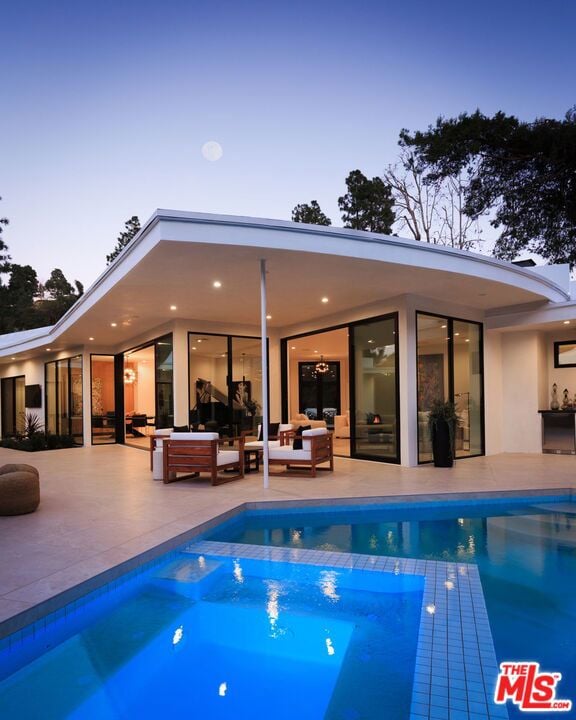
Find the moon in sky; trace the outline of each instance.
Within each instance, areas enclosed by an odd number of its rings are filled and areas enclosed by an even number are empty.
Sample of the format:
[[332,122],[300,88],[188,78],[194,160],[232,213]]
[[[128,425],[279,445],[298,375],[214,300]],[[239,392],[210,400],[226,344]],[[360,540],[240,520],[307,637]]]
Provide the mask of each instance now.
[[214,162],[218,160],[222,157],[223,153],[222,146],[218,142],[214,141],[208,141],[203,144],[201,151],[204,158],[209,161]]

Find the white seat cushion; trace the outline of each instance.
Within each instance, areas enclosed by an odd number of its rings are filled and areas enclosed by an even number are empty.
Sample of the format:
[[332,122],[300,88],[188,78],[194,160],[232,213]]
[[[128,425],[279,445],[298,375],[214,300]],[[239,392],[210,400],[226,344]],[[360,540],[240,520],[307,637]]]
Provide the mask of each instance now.
[[[245,449],[262,449],[264,444],[263,441],[252,441],[244,444]],[[280,447],[280,440],[272,440],[268,442],[268,448],[276,447]]]
[[232,450],[225,450],[219,452],[217,456],[217,466],[221,466],[226,464],[235,462],[235,463],[239,462],[239,452]]
[[293,448],[284,446],[286,447],[275,449],[270,449],[269,458],[275,460],[284,460],[288,461],[301,460],[311,461],[311,452],[305,449],[299,450],[294,450]]

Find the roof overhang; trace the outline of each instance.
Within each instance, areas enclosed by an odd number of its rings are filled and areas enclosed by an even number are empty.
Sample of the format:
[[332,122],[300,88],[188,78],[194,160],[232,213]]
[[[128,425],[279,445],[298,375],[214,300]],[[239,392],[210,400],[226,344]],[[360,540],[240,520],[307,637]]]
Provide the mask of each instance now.
[[[411,293],[490,312],[499,308],[564,302],[569,299],[568,289],[549,277],[490,257],[420,242],[365,232],[271,220],[157,210],[138,235],[54,327],[0,337],[0,357],[29,352],[55,342],[69,347],[86,344],[91,336],[99,345],[118,347],[151,328],[176,318],[256,326],[259,319],[259,260],[265,258],[268,264],[268,309],[272,315],[271,326],[277,329]],[[223,284],[218,290],[212,286],[216,279]],[[329,303],[321,303],[322,296],[329,297]]]

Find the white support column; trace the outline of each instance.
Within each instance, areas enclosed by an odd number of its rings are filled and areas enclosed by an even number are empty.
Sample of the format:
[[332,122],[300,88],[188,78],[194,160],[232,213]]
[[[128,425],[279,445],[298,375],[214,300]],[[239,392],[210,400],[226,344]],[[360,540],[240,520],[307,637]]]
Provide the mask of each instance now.
[[173,330],[173,380],[174,402],[174,425],[181,426],[189,424],[189,388],[188,365],[189,361],[188,354],[188,334],[187,329],[177,323]]
[[417,466],[418,462],[417,391],[417,385],[416,381],[417,371],[416,322],[415,309],[410,301],[406,301],[399,314],[399,330],[400,338],[399,342],[400,364],[400,408],[401,448],[401,464],[405,466]]
[[266,267],[266,259],[260,259],[260,268],[261,310],[261,346],[262,368],[262,412],[263,410],[262,421],[263,457],[263,488],[269,489],[269,453],[268,440],[269,418],[268,393],[269,382],[268,375],[267,340],[267,322]]

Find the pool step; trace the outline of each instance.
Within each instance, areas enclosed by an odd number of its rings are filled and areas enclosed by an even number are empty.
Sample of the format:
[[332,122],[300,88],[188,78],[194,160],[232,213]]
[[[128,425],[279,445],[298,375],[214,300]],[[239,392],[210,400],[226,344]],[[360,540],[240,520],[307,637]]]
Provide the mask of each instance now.
[[201,556],[192,558],[188,554],[183,554],[175,560],[159,570],[151,579],[154,584],[190,598],[198,599],[212,588],[216,581],[221,577],[225,570],[225,564],[218,560]]

